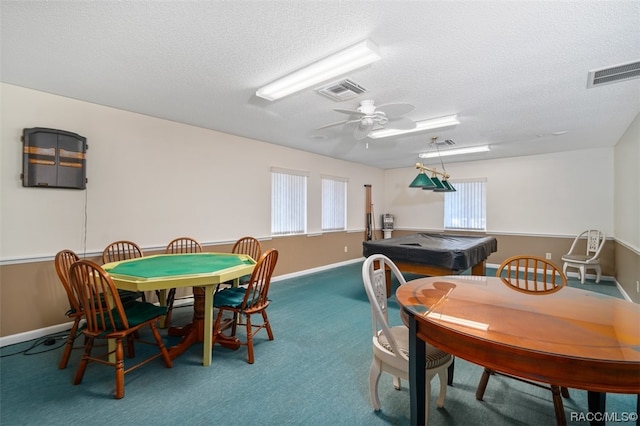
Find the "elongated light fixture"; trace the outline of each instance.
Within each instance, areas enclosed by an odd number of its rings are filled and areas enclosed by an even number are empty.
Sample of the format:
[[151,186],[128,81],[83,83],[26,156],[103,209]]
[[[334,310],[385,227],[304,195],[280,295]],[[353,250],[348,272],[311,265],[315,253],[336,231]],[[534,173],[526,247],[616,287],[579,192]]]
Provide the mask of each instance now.
[[[415,167],[419,170],[419,174],[409,186],[414,188],[418,187],[424,190],[432,190],[435,192],[455,192],[456,190],[449,181],[450,176],[446,171],[444,164],[441,158],[440,161],[442,168],[441,172],[435,169],[426,167],[423,163],[416,163]],[[436,148],[435,156],[440,157],[437,144],[436,144],[438,137],[436,136],[431,138],[431,146]],[[430,178],[425,175],[427,171],[432,173],[432,177]],[[425,176],[429,182],[427,182],[420,176]],[[442,180],[438,179],[438,175],[442,176]]]
[[276,100],[314,85],[370,64],[381,59],[381,57],[377,51],[377,46],[369,40],[365,40],[343,50],[295,71],[260,88],[256,91],[256,95],[262,98],[272,101]]
[[483,146],[478,146],[463,148],[452,149],[434,152],[422,153],[418,154],[420,158],[430,158],[457,155],[484,152],[490,151],[489,145],[481,145]]
[[416,127],[412,129],[397,129],[385,128],[371,131],[368,135],[369,138],[377,139],[404,134],[418,132],[427,130],[438,129],[446,127],[458,125],[461,122],[457,119],[457,115],[452,115],[433,119],[418,121],[416,123]]

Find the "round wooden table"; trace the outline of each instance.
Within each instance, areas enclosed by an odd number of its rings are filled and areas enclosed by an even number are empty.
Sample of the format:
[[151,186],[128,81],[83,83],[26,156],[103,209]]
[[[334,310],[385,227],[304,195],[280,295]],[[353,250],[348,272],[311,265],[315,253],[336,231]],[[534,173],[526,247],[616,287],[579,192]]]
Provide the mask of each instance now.
[[515,290],[500,278],[479,276],[447,276],[417,279],[399,287],[396,296],[403,320],[410,327],[410,383],[412,424],[424,424],[424,367],[424,341],[453,355],[496,371],[545,383],[590,391],[590,409],[601,410],[597,403],[603,403],[605,392],[640,394],[640,305],[590,291],[567,287],[550,294],[533,294]]

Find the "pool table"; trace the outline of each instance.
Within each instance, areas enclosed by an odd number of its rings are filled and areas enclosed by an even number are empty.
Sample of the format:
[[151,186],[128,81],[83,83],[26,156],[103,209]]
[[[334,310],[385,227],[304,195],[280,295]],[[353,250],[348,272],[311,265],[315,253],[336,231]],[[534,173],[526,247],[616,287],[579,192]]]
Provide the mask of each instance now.
[[[414,273],[422,275],[433,276],[455,275],[471,269],[471,275],[485,275],[485,261],[492,253],[497,251],[497,241],[495,237],[483,236],[474,236],[433,233],[418,233],[399,237],[380,240],[363,241],[363,255],[367,257],[373,254],[384,254],[394,262],[402,272]],[[391,282],[390,271],[387,271],[387,294],[391,296]]]

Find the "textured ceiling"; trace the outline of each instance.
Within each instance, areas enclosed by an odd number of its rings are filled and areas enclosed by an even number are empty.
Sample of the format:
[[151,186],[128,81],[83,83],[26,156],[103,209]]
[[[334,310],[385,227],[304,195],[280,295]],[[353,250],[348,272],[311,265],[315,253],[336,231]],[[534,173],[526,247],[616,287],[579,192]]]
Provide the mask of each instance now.
[[[457,147],[490,144],[492,152],[448,159],[458,161],[516,156],[614,145],[640,110],[640,78],[587,89],[588,71],[640,59],[640,1],[538,1],[309,1],[291,0],[255,1],[1,1],[1,60],[0,77],[3,82],[325,155],[384,168],[408,167],[416,162],[418,153],[427,149],[432,136],[453,140]],[[271,103],[255,96],[257,87],[366,38],[378,45],[382,60],[346,75],[369,90],[358,98],[337,103],[319,94],[312,88]],[[356,140],[339,127],[316,131],[317,127],[347,118],[332,108],[355,109],[361,99],[374,99],[377,104],[405,102],[416,106],[407,116],[415,121],[458,113],[460,124],[454,128],[383,139]]]

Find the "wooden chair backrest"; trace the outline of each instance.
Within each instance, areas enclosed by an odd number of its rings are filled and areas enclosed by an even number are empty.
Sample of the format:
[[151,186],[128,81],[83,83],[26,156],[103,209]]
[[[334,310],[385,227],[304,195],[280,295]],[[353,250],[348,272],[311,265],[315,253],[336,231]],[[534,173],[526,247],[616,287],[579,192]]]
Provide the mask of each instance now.
[[[80,260],[72,265],[69,273],[71,286],[85,313],[86,323],[85,331],[94,336],[99,337],[105,334],[129,328],[127,318],[117,290],[109,275],[97,264],[88,260]],[[119,324],[120,328],[115,327]]]
[[201,244],[196,240],[192,238],[188,237],[180,237],[171,241],[167,246],[165,252],[168,254],[199,253],[203,251]]
[[550,261],[537,256],[527,255],[517,255],[507,259],[497,268],[496,276],[501,277],[504,283],[520,291],[531,293],[549,293],[557,291],[567,285],[567,280],[565,275],[559,267]]
[[103,252],[102,257],[103,263],[106,263],[131,259],[143,257],[143,251],[137,244],[130,241],[123,240],[110,243]]
[[278,251],[274,249],[269,249],[259,259],[251,275],[242,305],[242,310],[248,313],[264,309],[269,304],[268,295],[272,274],[275,268],[278,257]]
[[261,243],[254,237],[247,236],[239,239],[234,245],[232,249],[232,253],[237,254],[244,254],[248,255],[257,262],[260,258],[262,254],[262,250]]
[[70,250],[65,249],[57,253],[55,257],[55,266],[58,277],[64,288],[68,298],[70,307],[70,314],[78,313],[78,314],[82,313],[82,309],[72,288],[69,277],[69,272],[71,265],[80,260],[76,253]]

